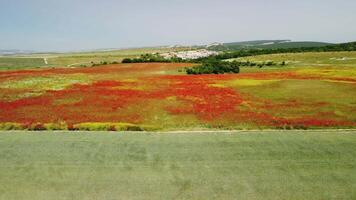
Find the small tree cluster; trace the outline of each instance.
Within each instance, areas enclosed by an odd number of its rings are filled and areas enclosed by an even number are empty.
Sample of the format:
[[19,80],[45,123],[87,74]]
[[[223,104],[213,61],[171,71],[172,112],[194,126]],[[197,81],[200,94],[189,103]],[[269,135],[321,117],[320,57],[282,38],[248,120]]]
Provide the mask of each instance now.
[[239,63],[234,61],[232,62],[225,62],[213,59],[209,59],[211,60],[204,61],[202,65],[196,66],[190,68],[186,68],[186,73],[189,74],[215,74],[234,73],[238,73],[240,72],[240,68]]

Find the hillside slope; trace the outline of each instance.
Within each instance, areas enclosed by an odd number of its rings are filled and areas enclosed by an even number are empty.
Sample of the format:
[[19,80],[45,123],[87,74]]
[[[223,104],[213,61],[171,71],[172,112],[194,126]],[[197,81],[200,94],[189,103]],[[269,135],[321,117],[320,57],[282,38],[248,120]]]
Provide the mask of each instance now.
[[331,43],[320,42],[310,41],[305,41],[293,42],[289,40],[257,40],[255,41],[236,42],[228,43],[224,43],[217,45],[209,46],[208,49],[213,50],[231,50],[252,49],[271,49],[290,48],[294,48],[315,47],[321,47],[325,46],[332,45]]

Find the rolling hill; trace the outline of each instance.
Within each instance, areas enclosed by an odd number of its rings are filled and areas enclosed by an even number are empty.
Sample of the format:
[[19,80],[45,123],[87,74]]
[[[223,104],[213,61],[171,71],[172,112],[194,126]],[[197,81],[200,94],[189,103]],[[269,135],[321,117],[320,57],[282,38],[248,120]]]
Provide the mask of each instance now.
[[208,47],[208,49],[213,50],[231,50],[252,49],[272,49],[291,48],[312,47],[321,47],[325,46],[332,45],[331,43],[320,42],[308,41],[302,41],[294,42],[290,40],[256,40],[254,41],[235,42],[229,43],[221,43],[216,45],[212,45]]

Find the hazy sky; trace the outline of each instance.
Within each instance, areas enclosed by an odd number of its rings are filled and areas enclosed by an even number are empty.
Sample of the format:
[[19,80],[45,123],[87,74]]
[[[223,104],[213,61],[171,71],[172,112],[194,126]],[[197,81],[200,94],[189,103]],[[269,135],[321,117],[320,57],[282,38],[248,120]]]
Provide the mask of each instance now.
[[0,0],[0,49],[55,50],[77,50],[101,48],[113,48],[178,44],[203,44],[213,42],[227,42],[262,39],[278,39],[309,40],[335,42],[356,41],[356,0]]

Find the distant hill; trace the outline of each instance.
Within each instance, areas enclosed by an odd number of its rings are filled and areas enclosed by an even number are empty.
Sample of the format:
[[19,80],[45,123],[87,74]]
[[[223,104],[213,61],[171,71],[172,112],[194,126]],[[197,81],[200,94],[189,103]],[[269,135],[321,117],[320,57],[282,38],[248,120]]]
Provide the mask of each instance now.
[[259,46],[275,44],[290,42],[292,41],[290,40],[256,40],[252,41],[247,41],[237,42],[227,43],[223,43],[223,45],[230,47],[238,47],[236,46],[244,47],[248,47]]
[[15,55],[26,54],[35,53],[35,51],[28,50],[24,50],[10,49],[8,50],[0,49],[0,55],[8,56],[9,55]]
[[252,49],[277,49],[294,48],[315,47],[322,47],[334,44],[322,42],[306,41],[294,42],[290,40],[257,40],[255,41],[234,42],[230,43],[224,43],[216,45],[211,45],[207,47],[208,49],[213,50],[231,50]]
[[352,42],[337,44],[329,45],[321,48],[324,50],[331,51],[356,51],[356,41]]

